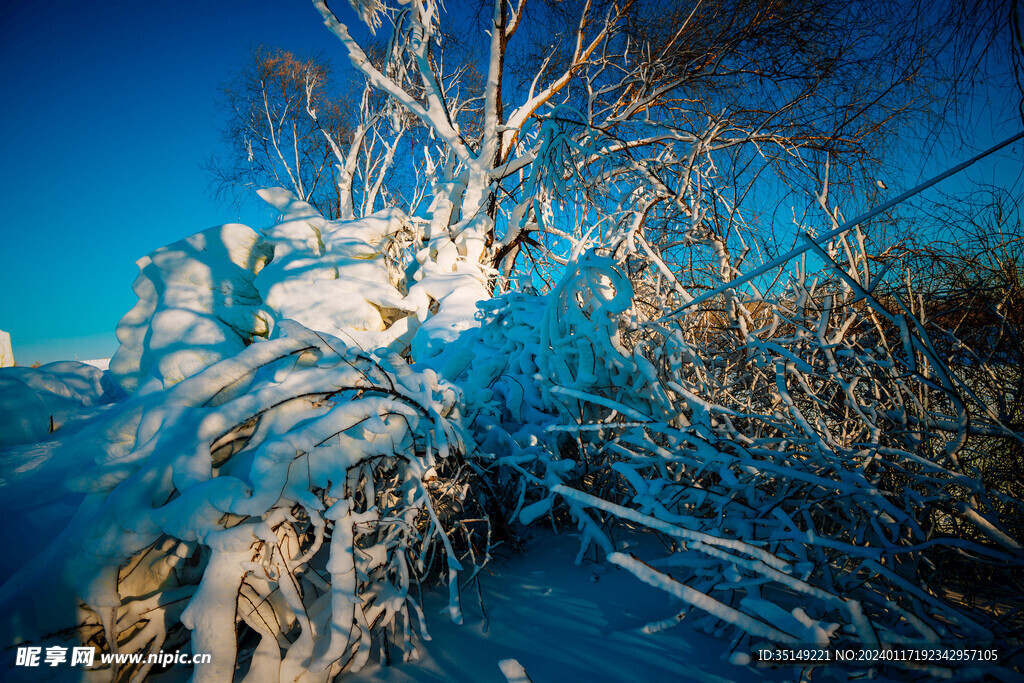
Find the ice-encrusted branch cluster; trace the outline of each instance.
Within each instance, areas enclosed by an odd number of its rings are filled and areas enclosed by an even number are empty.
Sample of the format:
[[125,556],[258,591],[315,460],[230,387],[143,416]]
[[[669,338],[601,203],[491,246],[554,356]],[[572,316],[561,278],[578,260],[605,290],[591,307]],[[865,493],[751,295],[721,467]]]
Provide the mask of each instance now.
[[[644,629],[655,632],[684,620],[717,635],[731,634],[739,659],[758,645],[899,646],[908,643],[958,646],[1011,643],[1018,622],[969,606],[955,574],[989,570],[1009,581],[1024,563],[1019,537],[1024,503],[983,478],[984,454],[994,439],[1019,440],[1024,436],[1002,424],[935,348],[916,317],[894,298],[883,302],[870,291],[876,282],[861,234],[817,248],[826,268],[814,276],[802,260],[777,298],[736,299],[746,326],[732,325],[715,303],[672,316],[680,299],[669,283],[637,282],[647,295],[639,297],[615,261],[591,255],[582,258],[546,297],[515,295],[491,302],[486,321],[450,359],[448,368],[467,388],[467,412],[482,452],[491,453],[491,475],[507,493],[502,505],[522,523],[574,524],[583,533],[579,557],[603,557],[678,599],[679,607]],[[641,534],[661,538],[667,551],[622,552],[618,543]],[[974,586],[973,605],[1000,599],[1001,590]]]

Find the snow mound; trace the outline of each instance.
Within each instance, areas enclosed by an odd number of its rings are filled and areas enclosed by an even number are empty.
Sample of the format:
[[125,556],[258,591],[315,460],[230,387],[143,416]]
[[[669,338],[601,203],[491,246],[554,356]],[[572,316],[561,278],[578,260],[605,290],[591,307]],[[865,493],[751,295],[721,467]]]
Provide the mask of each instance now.
[[137,261],[140,273],[132,287],[140,301],[121,319],[116,331],[121,346],[110,362],[110,373],[129,394],[151,380],[161,387],[170,386],[240,351],[256,337],[265,337],[272,331],[270,318],[261,306],[261,299],[252,282],[270,256],[255,230],[240,224],[227,224],[203,231],[157,250]]
[[82,409],[112,402],[120,392],[109,380],[105,380],[103,371],[90,365],[74,361],[60,361],[36,368],[22,367],[0,368],[0,448],[14,445],[38,442],[62,427]]
[[418,326],[416,317],[409,317],[415,311],[395,285],[382,249],[390,237],[405,228],[405,215],[398,209],[384,210],[362,219],[351,221],[328,221],[307,203],[298,199],[290,192],[278,188],[260,190],[259,195],[281,212],[281,222],[263,231],[267,243],[273,248],[273,259],[254,281],[266,305],[278,318],[295,320],[305,327],[341,337],[348,343],[367,349],[390,347],[396,351],[404,351]]

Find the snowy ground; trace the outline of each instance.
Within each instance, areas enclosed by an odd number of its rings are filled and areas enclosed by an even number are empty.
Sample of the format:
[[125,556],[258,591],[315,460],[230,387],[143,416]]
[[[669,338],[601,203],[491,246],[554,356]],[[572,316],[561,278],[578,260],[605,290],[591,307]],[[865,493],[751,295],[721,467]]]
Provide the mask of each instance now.
[[694,631],[683,625],[655,634],[638,633],[645,624],[673,615],[677,606],[669,602],[663,592],[642,584],[626,572],[606,563],[574,565],[578,538],[569,534],[554,535],[542,533],[526,544],[525,552],[496,560],[481,581],[485,623],[474,591],[462,593],[466,624],[457,626],[440,613],[447,606],[444,591],[436,591],[425,598],[431,638],[420,661],[385,668],[373,661],[353,680],[376,681],[523,681],[502,674],[501,662],[509,675],[518,663],[534,683],[569,681],[744,681],[783,680],[780,672],[730,665],[727,642]]

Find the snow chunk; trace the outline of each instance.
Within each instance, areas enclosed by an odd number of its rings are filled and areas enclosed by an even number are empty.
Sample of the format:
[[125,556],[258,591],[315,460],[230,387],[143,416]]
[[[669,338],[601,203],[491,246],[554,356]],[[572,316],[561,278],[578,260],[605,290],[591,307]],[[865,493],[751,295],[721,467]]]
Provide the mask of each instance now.
[[501,672],[509,683],[530,683],[532,679],[530,679],[526,672],[524,667],[515,659],[504,659],[498,662]]
[[394,284],[382,249],[390,236],[403,229],[406,216],[397,209],[384,210],[362,219],[351,221],[328,221],[311,206],[286,190],[275,188],[259,190],[259,195],[282,213],[281,222],[263,232],[274,253],[273,261],[257,276],[255,283],[266,305],[281,319],[291,319],[308,328],[339,336],[347,343],[367,349],[389,346],[394,350],[404,350],[419,324],[409,315],[415,311]]
[[10,335],[6,332],[0,329],[0,368],[10,367],[14,366],[14,358]]
[[267,336],[270,331],[270,318],[263,309],[253,279],[269,258],[269,252],[253,229],[240,224],[227,224],[203,231],[155,251],[137,261],[141,273],[132,286],[140,301],[121,319],[116,332],[121,346],[110,362],[110,373],[127,392],[134,392],[151,376],[162,386],[170,386],[238,352],[258,336]]
[[[455,271],[448,272],[432,261],[425,261],[417,273],[418,282],[410,289],[410,298],[416,305],[417,314],[422,324],[412,343],[413,357],[421,361],[437,356],[464,331],[479,326],[477,318],[478,303],[489,298],[485,285],[485,277],[478,265],[465,260],[459,260],[455,265]],[[436,313],[430,314],[433,306],[437,307]]]

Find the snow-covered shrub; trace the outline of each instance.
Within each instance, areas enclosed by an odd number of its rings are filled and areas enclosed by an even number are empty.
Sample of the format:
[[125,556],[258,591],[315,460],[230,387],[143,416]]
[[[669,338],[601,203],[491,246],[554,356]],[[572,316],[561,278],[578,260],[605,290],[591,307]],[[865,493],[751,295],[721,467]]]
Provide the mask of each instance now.
[[[343,669],[358,669],[376,646],[387,656],[414,657],[417,640],[426,635],[417,595],[419,581],[429,575],[439,576],[451,586],[450,615],[459,620],[458,576],[475,561],[469,532],[460,522],[476,504],[469,491],[457,392],[428,369],[420,371],[383,349],[372,355],[290,322],[282,322],[286,336],[253,344],[239,353],[163,391],[135,395],[98,419],[106,430],[132,435],[116,453],[102,452],[71,486],[88,494],[70,523],[48,549],[3,585],[4,642],[55,642],[76,637],[105,651],[153,652],[191,645],[193,653],[214,653],[213,663],[194,671],[198,680],[230,680],[237,666],[252,680],[326,680]],[[77,434],[56,447],[74,448]],[[142,675],[145,665],[118,674]],[[67,613],[78,602],[78,615]]]
[[[430,308],[405,302],[403,263],[385,253],[408,222],[400,211],[384,211],[356,221],[329,221],[285,190],[267,190],[260,193],[283,217],[260,235],[242,225],[221,226],[158,250],[144,260],[135,288],[141,299],[118,327],[122,343],[111,372],[132,394],[124,401],[78,420],[72,429],[9,456],[45,462],[15,479],[28,486],[58,485],[56,493],[81,504],[55,540],[5,582],[0,593],[5,614],[3,642],[71,643],[74,639],[110,652],[145,653],[174,647],[215,654],[215,664],[195,670],[199,677],[228,681],[237,670],[252,680],[323,680],[362,666],[376,647],[382,659],[415,657],[418,639],[428,638],[417,595],[420,581],[442,579],[450,590],[449,616],[460,622],[459,576],[488,559],[489,523],[478,502],[462,434],[459,393],[432,370],[411,365],[401,356]],[[69,466],[70,491],[54,470]],[[133,677],[149,669],[143,664],[116,674]]]
[[[1009,583],[1024,561],[1019,541],[1006,533],[1007,523],[1024,510],[1022,502],[986,487],[977,472],[960,467],[957,454],[988,435],[1022,438],[970,400],[970,390],[933,351],[928,338],[908,310],[890,311],[867,292],[871,278],[862,242],[834,244],[818,255],[829,267],[813,278],[799,262],[786,289],[775,299],[734,300],[743,325],[731,325],[716,302],[680,313],[670,288],[641,282],[647,301],[630,301],[634,291],[616,262],[588,255],[570,267],[560,285],[546,297],[511,295],[488,304],[486,321],[446,366],[467,389],[467,414],[482,450],[491,453],[490,473],[506,510],[525,523],[546,519],[559,526],[570,521],[583,532],[579,557],[604,557],[679,599],[679,607],[646,629],[659,630],[684,620],[717,635],[732,634],[741,661],[758,644],[893,647],[908,643],[966,647],[1005,645],[1019,636],[1019,623],[996,612],[969,608],[943,559],[955,552],[960,570],[981,568]],[[633,556],[619,551],[617,536],[648,530],[663,540],[668,552]],[[1012,585],[988,587],[987,597],[996,601],[1013,595]],[[833,262],[838,252],[849,257],[845,268]],[[910,669],[941,667],[903,662]]]

